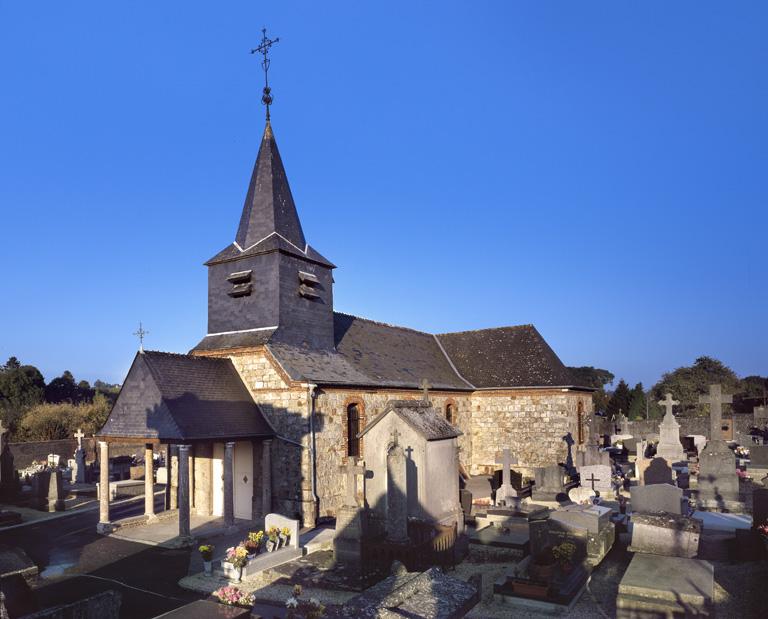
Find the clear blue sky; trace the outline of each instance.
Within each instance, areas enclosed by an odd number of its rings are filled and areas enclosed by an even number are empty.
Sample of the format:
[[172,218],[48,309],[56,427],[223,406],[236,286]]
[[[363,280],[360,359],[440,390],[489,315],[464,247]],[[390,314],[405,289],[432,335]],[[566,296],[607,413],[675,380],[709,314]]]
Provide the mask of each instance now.
[[631,382],[654,383],[662,373],[708,353],[742,374],[768,374],[768,304],[766,232],[768,221],[768,3],[764,2],[317,2],[0,2],[0,266],[0,357],[17,356],[52,377],[69,368],[77,378],[122,381],[138,344],[132,334],[143,320],[153,349],[185,352],[206,332],[206,270],[201,264],[233,240],[263,125],[259,60],[247,52],[258,43],[262,25],[281,39],[272,56],[273,124],[309,243],[336,263],[336,309],[370,318],[437,332],[533,322],[566,364],[603,366]]

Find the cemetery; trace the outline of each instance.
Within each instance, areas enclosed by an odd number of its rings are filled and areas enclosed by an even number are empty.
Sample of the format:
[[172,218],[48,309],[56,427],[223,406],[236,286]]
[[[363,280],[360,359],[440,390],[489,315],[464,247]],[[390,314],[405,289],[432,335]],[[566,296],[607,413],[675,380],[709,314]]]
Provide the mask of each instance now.
[[[761,244],[739,238],[758,217],[742,208],[766,183],[749,179],[751,143],[739,143],[761,129],[725,104],[763,75],[733,64],[725,52],[753,55],[765,32],[743,41],[719,33],[722,11],[701,39],[725,41],[707,65],[677,67],[691,46],[676,26],[668,35],[675,45],[651,66],[658,41],[612,50],[633,32],[592,32],[594,17],[523,20],[529,7],[431,8],[416,37],[409,15],[368,14],[366,2],[344,10],[349,33],[317,31],[328,17],[303,6],[309,47],[286,57],[317,76],[269,73],[278,38],[262,28],[253,48],[229,32],[248,21],[230,6],[226,27],[213,7],[181,43],[170,34],[202,18],[193,5],[150,16],[98,14],[98,25],[73,6],[66,41],[42,45],[54,28],[36,15],[34,36],[12,40],[7,122],[12,148],[7,194],[18,204],[5,223],[30,214],[36,230],[8,235],[14,268],[7,347],[18,330],[40,347],[55,335],[79,365],[105,374],[77,382],[69,369],[51,379],[52,354],[39,369],[11,357],[0,368],[0,619],[479,619],[568,617],[609,619],[768,618],[768,379],[759,367],[766,342],[761,324],[745,337],[741,318],[766,305],[742,274],[760,269],[727,261],[742,244],[758,255]],[[261,67],[255,104],[215,56],[232,44]],[[306,115],[286,129],[289,156],[305,176],[292,190],[273,126],[274,86],[290,101],[279,113]],[[219,204],[227,166],[253,164],[241,204]],[[148,332],[136,316],[138,347],[122,328],[128,311],[149,313],[159,347],[173,341],[181,352],[144,349]],[[749,292],[736,320],[723,320],[720,307],[737,307],[732,298],[704,299],[692,285]],[[317,231],[355,270],[342,271],[309,243],[299,212]],[[670,371],[705,340],[745,356],[725,363],[706,355]],[[265,114],[256,134],[230,120],[260,101]],[[661,377],[651,388],[614,381],[626,368],[651,373]],[[699,72],[728,96],[697,91],[678,101]],[[189,277],[177,264],[187,253],[207,262]],[[16,166],[32,153],[42,160],[28,179]],[[646,92],[643,75],[661,73],[667,63],[676,67]],[[188,280],[207,290],[193,302],[182,288]],[[373,116],[357,98],[361,91],[381,106]],[[597,152],[600,183],[591,183],[588,162]],[[77,98],[61,84],[84,84],[92,90]],[[43,260],[61,268],[39,284]],[[361,54],[340,53],[341,39],[354,41]],[[439,121],[442,113],[461,120],[452,133]],[[438,66],[455,48],[460,27],[460,59]],[[724,250],[700,251],[703,233]],[[723,194],[734,213],[715,219]],[[709,111],[719,132],[696,125]],[[90,138],[76,123],[103,123]],[[281,8],[257,3],[259,20]],[[378,319],[377,306],[392,312],[395,324]],[[631,294],[605,284],[619,275]],[[198,318],[194,340],[179,332]],[[375,319],[347,313],[349,307],[370,310]],[[124,64],[122,70],[95,62],[92,56]],[[542,317],[535,327],[528,316],[531,302]],[[540,23],[559,27],[540,41]],[[595,65],[611,78],[579,73]],[[614,201],[633,216],[614,218]],[[55,262],[69,255],[83,259],[74,266]],[[367,153],[353,149],[363,138],[373,145]],[[381,52],[363,54],[369,36]],[[693,149],[691,131],[708,137]],[[668,136],[686,145],[683,157]],[[91,50],[103,37],[110,49]]]

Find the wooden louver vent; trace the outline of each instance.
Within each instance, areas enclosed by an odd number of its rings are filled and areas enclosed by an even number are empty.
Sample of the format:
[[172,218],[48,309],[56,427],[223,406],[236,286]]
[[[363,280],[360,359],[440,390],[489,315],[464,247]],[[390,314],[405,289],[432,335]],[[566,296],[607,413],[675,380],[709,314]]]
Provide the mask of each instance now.
[[299,295],[308,299],[319,299],[320,296],[318,288],[320,288],[320,280],[314,274],[301,271],[298,272],[299,281]]
[[232,288],[228,293],[229,296],[234,297],[238,297],[249,296],[252,291],[252,286],[251,279],[252,273],[251,269],[246,271],[243,271],[231,273],[226,280],[233,284]]

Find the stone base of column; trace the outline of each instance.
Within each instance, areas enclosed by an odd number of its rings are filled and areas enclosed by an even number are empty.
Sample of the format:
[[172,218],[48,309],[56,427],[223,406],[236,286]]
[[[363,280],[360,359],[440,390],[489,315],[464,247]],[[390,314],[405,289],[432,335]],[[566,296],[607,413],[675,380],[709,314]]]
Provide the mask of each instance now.
[[112,523],[106,522],[108,523],[98,522],[97,525],[97,533],[103,535],[108,535],[115,531],[117,527]]
[[146,522],[147,524],[151,524],[159,522],[159,518],[156,514],[146,515]]

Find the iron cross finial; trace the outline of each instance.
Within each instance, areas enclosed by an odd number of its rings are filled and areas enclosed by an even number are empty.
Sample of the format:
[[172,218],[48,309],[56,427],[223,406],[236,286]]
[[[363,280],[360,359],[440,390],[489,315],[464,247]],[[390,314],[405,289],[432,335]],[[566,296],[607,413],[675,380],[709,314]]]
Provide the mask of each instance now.
[[144,337],[150,333],[143,329],[142,323],[140,321],[139,326],[137,331],[132,334],[139,338],[140,344],[139,352],[144,353],[143,344]]
[[266,107],[266,120],[270,121],[270,106],[273,100],[271,93],[271,89],[268,82],[268,73],[270,62],[268,55],[269,50],[273,44],[279,42],[279,37],[271,40],[266,36],[266,28],[262,28],[262,39],[258,47],[251,50],[251,54],[258,53],[263,54],[263,59],[261,64],[264,71],[265,79],[265,85],[263,89],[262,102]]

